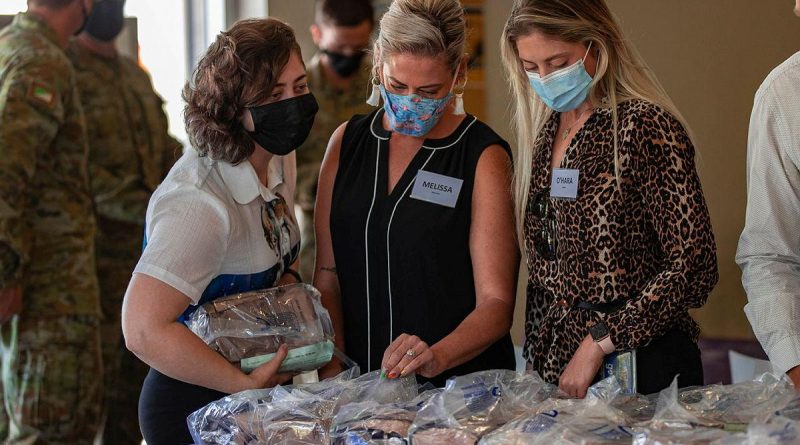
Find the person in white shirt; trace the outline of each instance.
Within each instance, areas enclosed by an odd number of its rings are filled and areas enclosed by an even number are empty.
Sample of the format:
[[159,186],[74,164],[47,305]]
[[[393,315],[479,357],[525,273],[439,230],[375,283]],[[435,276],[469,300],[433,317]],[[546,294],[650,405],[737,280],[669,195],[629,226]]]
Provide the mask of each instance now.
[[123,330],[127,347],[151,367],[142,389],[139,405],[140,424],[145,441],[150,445],[192,443],[186,423],[187,415],[226,394],[277,385],[292,377],[276,373],[287,352],[284,345],[274,359],[247,375],[215,352],[182,323],[198,306],[226,295],[299,282],[296,271],[300,240],[298,227],[293,211],[296,179],[295,150],[307,137],[319,106],[307,88],[305,67],[291,27],[275,19],[238,21],[229,31],[220,34],[199,63],[193,78],[184,90],[186,127],[193,149],[184,154],[152,196],[146,215],[145,248],[131,280],[123,304]]
[[[749,302],[744,309],[756,336],[776,368],[786,373],[800,389],[800,51],[772,71],[756,93],[750,124],[748,143],[748,198],[746,223],[739,242],[736,259],[742,270],[742,280]],[[800,16],[800,0],[796,0],[795,14]]]

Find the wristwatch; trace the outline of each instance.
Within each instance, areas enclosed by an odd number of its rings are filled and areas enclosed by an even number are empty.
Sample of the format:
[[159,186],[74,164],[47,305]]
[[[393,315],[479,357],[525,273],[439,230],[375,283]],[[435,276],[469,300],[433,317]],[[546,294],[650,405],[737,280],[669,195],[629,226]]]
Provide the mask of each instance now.
[[599,322],[589,327],[589,333],[594,341],[603,351],[607,355],[613,353],[616,349],[611,339],[607,326],[603,322]]

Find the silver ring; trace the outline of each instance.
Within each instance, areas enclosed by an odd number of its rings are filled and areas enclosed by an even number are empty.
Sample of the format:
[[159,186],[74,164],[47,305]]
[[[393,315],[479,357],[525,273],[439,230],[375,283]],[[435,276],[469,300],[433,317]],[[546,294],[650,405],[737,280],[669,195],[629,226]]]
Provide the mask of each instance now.
[[406,355],[413,358],[414,357],[416,356],[416,352],[412,349],[410,349],[406,351]]

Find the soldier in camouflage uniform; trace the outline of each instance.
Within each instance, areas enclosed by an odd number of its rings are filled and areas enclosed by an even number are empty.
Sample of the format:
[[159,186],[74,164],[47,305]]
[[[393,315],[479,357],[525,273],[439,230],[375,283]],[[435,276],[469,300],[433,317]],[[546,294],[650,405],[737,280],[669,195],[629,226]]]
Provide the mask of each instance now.
[[142,440],[138,422],[138,401],[142,383],[150,368],[124,347],[120,319],[123,298],[133,270],[141,254],[146,210],[150,196],[181,153],[181,144],[169,135],[167,118],[163,110],[163,101],[154,90],[148,74],[132,60],[118,54],[114,42],[122,29],[124,0],[97,0],[84,30],[67,48],[67,53],[74,66],[82,103],[85,113],[90,153],[89,168],[97,217],[96,257],[103,318],[101,334],[106,385],[104,443],[118,445],[139,445]]
[[300,273],[304,280],[311,282],[313,277],[315,258],[314,207],[320,166],[330,138],[336,128],[356,114],[365,114],[373,110],[365,101],[370,90],[370,60],[364,56],[369,43],[374,24],[373,10],[369,0],[317,0],[315,22],[311,27],[312,38],[320,50],[307,65],[308,84],[317,99],[320,108],[308,139],[297,151],[297,204],[302,210],[302,236]]
[[[99,334],[100,313],[94,255],[95,222],[87,171],[87,147],[83,113],[76,88],[73,68],[63,50],[70,36],[82,26],[92,5],[92,0],[28,0],[28,12],[17,15],[12,24],[0,31],[0,267],[0,321],[6,321],[15,308],[13,302],[21,302],[18,365],[4,381],[10,381],[14,374],[27,385],[2,385],[6,411],[0,420],[0,431],[9,443],[20,443],[23,433],[30,432],[43,444],[90,444],[98,431],[102,393],[102,371]],[[13,365],[4,353],[3,367]]]

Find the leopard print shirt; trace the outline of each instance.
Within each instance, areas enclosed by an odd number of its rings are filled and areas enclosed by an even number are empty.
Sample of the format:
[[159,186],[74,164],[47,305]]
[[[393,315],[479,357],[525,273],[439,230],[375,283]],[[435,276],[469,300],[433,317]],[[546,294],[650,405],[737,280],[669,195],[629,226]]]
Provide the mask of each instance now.
[[[557,113],[548,121],[536,144],[525,229],[525,244],[528,270],[525,360],[547,380],[556,382],[591,326],[598,321],[604,321],[618,350],[638,348],[676,327],[697,340],[700,329],[687,310],[703,306],[718,279],[716,249],[709,216],[694,162],[694,148],[685,129],[675,117],[652,103],[635,100],[618,105],[620,184],[618,188],[614,168],[612,112],[608,109],[597,109],[577,133],[567,149],[562,168],[580,169],[578,197],[575,201],[549,198],[554,211],[557,246],[555,260],[546,260],[536,253],[533,240],[543,222],[531,213],[531,196],[549,186],[551,149],[559,118]],[[581,299],[594,304],[625,300],[621,309],[610,314],[560,306],[556,301],[561,297]]]

